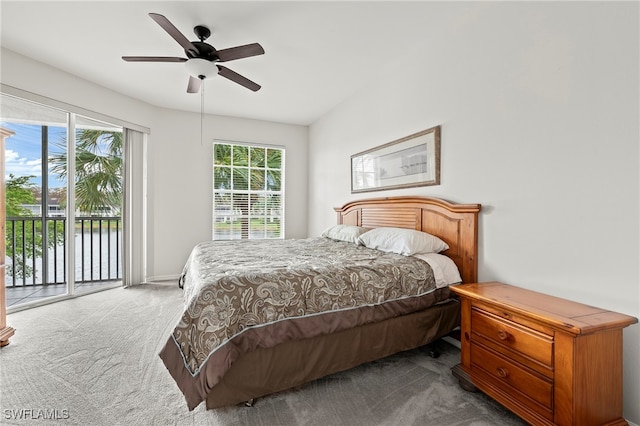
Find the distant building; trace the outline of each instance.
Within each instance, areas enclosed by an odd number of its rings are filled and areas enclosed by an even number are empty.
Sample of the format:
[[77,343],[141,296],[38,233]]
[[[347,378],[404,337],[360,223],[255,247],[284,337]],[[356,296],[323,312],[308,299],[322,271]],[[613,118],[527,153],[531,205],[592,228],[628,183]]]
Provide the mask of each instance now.
[[[66,202],[66,189],[62,188],[58,188],[50,190],[47,202],[47,217],[66,217],[66,210],[65,206]],[[75,216],[82,216],[119,217],[120,213],[119,209],[108,206],[102,206],[104,207],[97,208],[91,213],[84,212],[76,209]],[[34,196],[36,199],[37,204],[23,204],[20,206],[30,211],[31,215],[42,217],[42,202],[41,188],[34,188]]]

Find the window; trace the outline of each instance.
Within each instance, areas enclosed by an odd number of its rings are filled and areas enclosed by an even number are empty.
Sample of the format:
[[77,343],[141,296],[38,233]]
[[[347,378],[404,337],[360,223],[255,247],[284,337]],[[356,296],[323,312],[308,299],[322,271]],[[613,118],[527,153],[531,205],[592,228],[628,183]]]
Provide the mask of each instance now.
[[214,155],[213,162],[213,236],[213,240],[246,239],[276,239],[284,237],[284,219],[283,215],[284,195],[284,160],[285,150],[282,148],[215,142],[213,148]]

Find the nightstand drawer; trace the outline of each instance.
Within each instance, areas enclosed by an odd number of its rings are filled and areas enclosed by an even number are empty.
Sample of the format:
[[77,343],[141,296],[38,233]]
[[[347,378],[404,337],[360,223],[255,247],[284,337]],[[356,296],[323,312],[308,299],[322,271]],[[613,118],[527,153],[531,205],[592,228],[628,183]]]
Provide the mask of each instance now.
[[553,385],[552,381],[537,375],[533,372],[501,355],[474,343],[470,345],[471,353],[471,366],[472,372],[499,389],[513,389],[508,391],[509,395],[540,414],[548,418],[552,418],[553,400]]
[[485,344],[491,346],[495,345],[512,349],[514,351],[545,365],[544,366],[551,367],[553,360],[553,338],[537,331],[503,319],[497,316],[474,307],[471,310],[471,328],[474,334],[486,340]]

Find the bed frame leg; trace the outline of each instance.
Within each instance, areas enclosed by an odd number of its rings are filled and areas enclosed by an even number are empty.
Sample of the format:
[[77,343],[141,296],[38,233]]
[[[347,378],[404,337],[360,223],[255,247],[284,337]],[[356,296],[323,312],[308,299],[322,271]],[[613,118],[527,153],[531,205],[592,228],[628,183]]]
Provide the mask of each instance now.
[[440,352],[437,348],[436,345],[437,341],[434,341],[423,346],[421,349],[425,352],[432,358],[434,358],[434,359],[439,357],[441,353]]

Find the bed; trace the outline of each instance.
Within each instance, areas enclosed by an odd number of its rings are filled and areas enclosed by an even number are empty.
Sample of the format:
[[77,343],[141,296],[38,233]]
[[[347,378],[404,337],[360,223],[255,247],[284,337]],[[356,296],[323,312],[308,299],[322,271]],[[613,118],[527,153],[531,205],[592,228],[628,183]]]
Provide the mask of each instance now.
[[[477,277],[477,221],[480,204],[455,204],[440,199],[421,197],[390,197],[354,201],[336,209],[338,225],[329,231],[349,231],[347,238],[319,237],[301,240],[268,241],[205,242],[197,245],[191,254],[181,278],[185,294],[185,312],[160,353],[160,357],[185,397],[188,408],[192,410],[204,401],[209,409],[237,404],[298,386],[321,377],[396,353],[425,345],[449,333],[459,325],[459,304],[442,281],[442,273],[432,258],[443,257],[455,267],[459,282],[475,282]],[[427,238],[428,244],[445,244],[446,250],[437,255],[408,255],[370,246],[372,241],[389,231]]]

